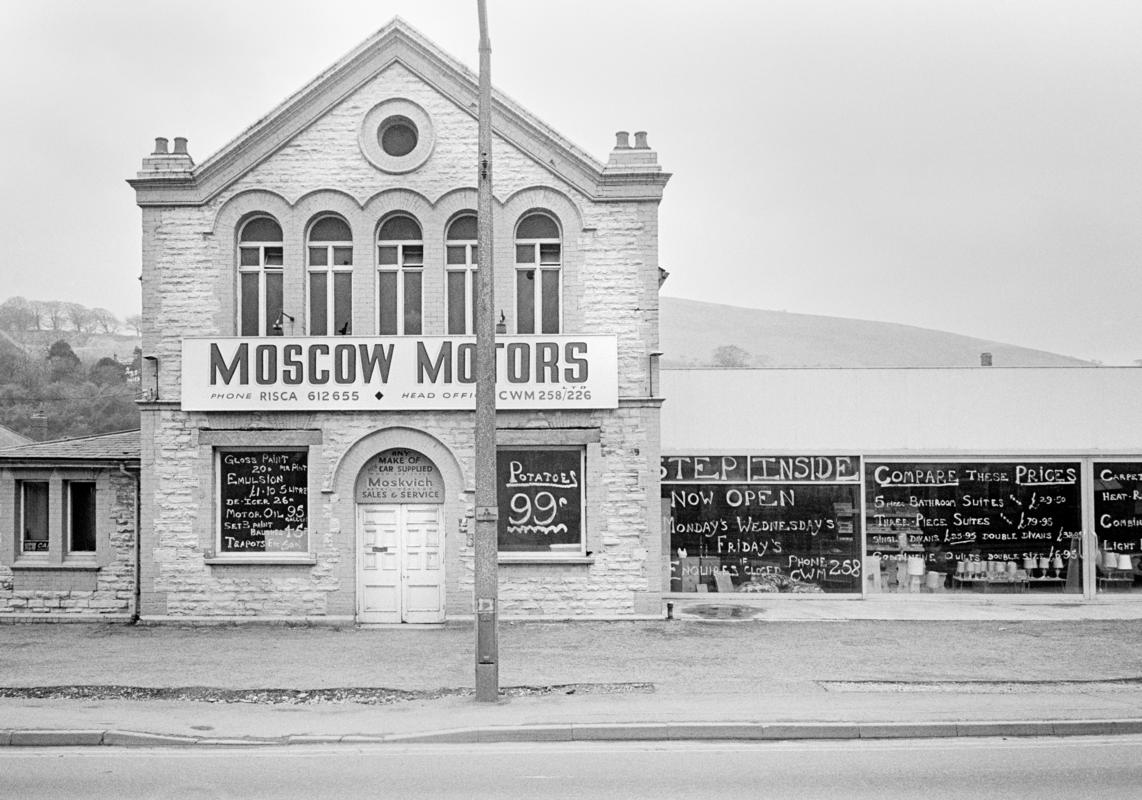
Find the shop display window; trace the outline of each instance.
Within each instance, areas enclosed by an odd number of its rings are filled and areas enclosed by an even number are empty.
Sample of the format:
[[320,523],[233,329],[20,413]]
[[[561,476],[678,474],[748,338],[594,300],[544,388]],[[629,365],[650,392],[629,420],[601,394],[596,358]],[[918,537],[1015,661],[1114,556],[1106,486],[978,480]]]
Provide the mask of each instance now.
[[865,461],[867,591],[924,592],[1044,592],[1077,593],[1082,591],[1082,513],[1081,468],[1079,462],[997,461]]
[[584,556],[584,447],[536,446],[520,447],[500,448],[497,452],[498,548],[501,555],[537,557]]
[[860,549],[860,459],[847,456],[715,456],[663,456],[660,472],[663,507],[670,538],[671,592],[798,593],[860,593],[863,567]]
[[218,500],[218,530],[217,551],[220,556],[301,554],[308,553],[308,453],[303,449],[236,448],[217,450]]
[[1142,462],[1093,462],[1094,520],[1098,551],[1094,555],[1096,592],[1142,592]]

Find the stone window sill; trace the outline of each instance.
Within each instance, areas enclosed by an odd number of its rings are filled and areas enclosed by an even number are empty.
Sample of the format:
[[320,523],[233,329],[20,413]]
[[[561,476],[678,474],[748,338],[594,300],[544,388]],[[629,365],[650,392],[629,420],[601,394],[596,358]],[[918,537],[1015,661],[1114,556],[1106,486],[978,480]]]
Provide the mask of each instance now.
[[595,557],[576,555],[574,556],[500,556],[497,563],[502,566],[519,564],[534,565],[591,565],[595,563]]
[[307,554],[297,557],[260,557],[242,556],[236,557],[212,556],[205,558],[205,563],[212,566],[314,566],[317,562],[316,556],[312,554]]
[[96,571],[100,569],[100,565],[94,562],[62,562],[32,561],[24,560],[14,562],[9,568],[15,571],[20,570],[87,571]]

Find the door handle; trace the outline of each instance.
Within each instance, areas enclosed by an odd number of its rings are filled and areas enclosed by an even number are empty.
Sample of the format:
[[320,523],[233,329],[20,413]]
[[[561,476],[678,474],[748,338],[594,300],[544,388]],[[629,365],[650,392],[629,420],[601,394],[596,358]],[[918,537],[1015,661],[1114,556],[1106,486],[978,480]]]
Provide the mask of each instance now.
[[386,545],[385,547],[379,546],[372,546],[371,548],[372,552],[377,553],[386,553],[390,550]]

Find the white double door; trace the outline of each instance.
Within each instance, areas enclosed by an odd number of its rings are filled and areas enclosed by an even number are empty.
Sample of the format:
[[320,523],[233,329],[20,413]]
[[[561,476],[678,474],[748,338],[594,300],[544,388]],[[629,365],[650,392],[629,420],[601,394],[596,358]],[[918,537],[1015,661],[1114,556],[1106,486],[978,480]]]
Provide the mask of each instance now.
[[444,538],[442,505],[358,505],[358,621],[364,623],[435,623],[444,621]]

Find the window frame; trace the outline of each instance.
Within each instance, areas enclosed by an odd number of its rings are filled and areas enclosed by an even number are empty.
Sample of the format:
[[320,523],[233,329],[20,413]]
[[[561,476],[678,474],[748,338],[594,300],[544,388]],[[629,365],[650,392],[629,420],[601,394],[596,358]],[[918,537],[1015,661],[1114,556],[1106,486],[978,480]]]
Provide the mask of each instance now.
[[[348,222],[336,214],[323,214],[313,221],[307,230],[305,255],[306,271],[306,330],[310,336],[331,336],[352,335],[353,297],[352,282],[353,262],[355,258],[352,237],[352,229]],[[313,284],[313,275],[325,275],[325,310],[326,330],[319,332],[314,331],[313,310],[314,297]],[[328,219],[337,220],[349,228],[350,239],[346,240],[324,240],[316,241],[312,239],[313,231],[319,223]],[[336,317],[337,297],[337,275],[350,275],[348,286],[348,296],[349,318],[346,322],[347,329],[343,333],[338,329]],[[336,264],[335,254],[338,249],[349,249],[350,264]],[[314,250],[325,250],[325,265],[313,265],[312,260]]]
[[[94,557],[98,549],[98,533],[99,529],[98,520],[98,483],[94,480],[64,480],[63,485],[63,519],[62,542],[65,556]],[[73,489],[78,485],[90,486],[91,496],[91,506],[90,531],[91,545],[90,549],[76,549],[75,544],[75,526],[73,496]]]
[[[468,212],[456,215],[448,224],[445,233],[445,285],[444,289],[445,301],[445,331],[447,335],[475,335],[475,312],[478,266],[478,239],[449,238],[454,225],[464,219],[469,218],[476,222],[476,214]],[[463,299],[465,323],[462,330],[458,331],[452,329],[452,299],[451,276],[455,274],[462,274],[464,283]],[[454,264],[449,261],[449,251],[453,248],[464,248],[464,262]]]
[[[562,241],[562,225],[555,215],[546,211],[534,210],[521,215],[516,224],[513,238],[515,269],[515,332],[520,335],[557,335],[563,333],[563,275],[564,249]],[[534,216],[546,217],[556,226],[558,237],[525,238],[519,236],[519,230],[523,223]],[[531,330],[524,330],[521,302],[520,275],[523,271],[535,273],[530,279],[533,283],[531,294]],[[557,295],[555,320],[549,320],[544,316],[543,297],[544,276],[555,273]],[[541,248],[555,244],[559,249],[559,257],[557,262],[544,262]],[[519,256],[523,247],[531,248],[532,261],[521,262]],[[545,330],[549,322],[553,323],[554,330]]]
[[[259,336],[282,335],[280,324],[284,317],[284,286],[285,280],[284,231],[279,221],[269,214],[256,214],[247,219],[239,226],[236,249],[236,262],[238,266],[237,317],[237,328],[240,336]],[[246,333],[244,277],[250,275],[256,275],[258,300],[257,323],[258,333]],[[261,241],[244,242],[242,237],[248,227],[259,220],[267,220],[275,224],[283,235],[277,242]],[[277,318],[273,321],[268,320],[271,312],[269,300],[271,274],[278,278],[282,307]],[[281,253],[281,264],[269,264],[267,250],[276,249]],[[243,264],[243,251],[256,251],[256,264]],[[279,326],[275,332],[275,323]]]
[[[48,479],[40,478],[18,478],[16,482],[18,491],[19,511],[17,528],[18,536],[17,550],[16,554],[17,558],[40,559],[47,559],[51,550],[51,483]],[[27,532],[28,498],[26,488],[31,485],[43,486],[43,538],[34,540],[43,542],[45,547],[28,550],[26,546],[28,541]]]
[[[374,316],[376,334],[383,336],[424,336],[424,240],[423,227],[413,214],[401,211],[387,215],[378,223],[374,250],[377,276],[375,298],[376,308]],[[386,274],[396,276],[395,301],[396,332],[382,333],[382,315],[385,304],[381,276]],[[413,274],[418,275],[420,283],[418,292],[420,331],[408,332],[406,299],[408,278]],[[420,231],[420,239],[400,239],[384,240],[380,238],[384,225],[397,218],[409,219]],[[396,263],[382,264],[381,249],[396,247]],[[419,263],[408,263],[409,248],[420,248]]]

